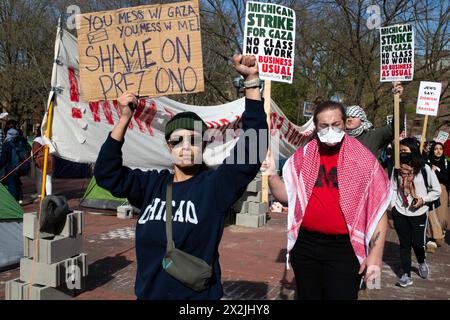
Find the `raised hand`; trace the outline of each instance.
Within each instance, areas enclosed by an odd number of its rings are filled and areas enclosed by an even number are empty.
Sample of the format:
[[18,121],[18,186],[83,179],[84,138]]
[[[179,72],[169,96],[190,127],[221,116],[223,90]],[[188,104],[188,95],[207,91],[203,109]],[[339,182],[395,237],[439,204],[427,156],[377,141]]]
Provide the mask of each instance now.
[[234,55],[232,58],[233,65],[237,72],[243,76],[246,81],[254,79],[259,77],[259,73],[258,66],[256,62],[256,57],[254,56],[242,55]]
[[393,89],[392,90],[394,94],[398,93],[400,96],[401,97],[403,93],[403,87],[401,82],[399,81],[396,81],[392,82]]
[[120,111],[121,117],[127,120],[131,119],[133,115],[134,110],[130,109],[130,105],[138,106],[138,100],[136,96],[133,92],[128,92],[128,91],[124,93],[117,99],[117,100]]

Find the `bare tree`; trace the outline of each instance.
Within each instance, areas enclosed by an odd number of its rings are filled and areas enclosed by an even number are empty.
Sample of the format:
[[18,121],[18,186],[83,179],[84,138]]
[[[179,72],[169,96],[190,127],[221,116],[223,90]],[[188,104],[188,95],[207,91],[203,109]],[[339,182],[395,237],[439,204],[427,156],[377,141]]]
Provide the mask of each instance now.
[[2,0],[0,4],[0,95],[1,103],[11,116],[21,123],[25,120],[30,120],[35,109],[39,107],[44,108],[49,91],[52,60],[53,51],[55,28],[55,20],[48,11],[50,1],[42,0],[31,1],[19,0]]

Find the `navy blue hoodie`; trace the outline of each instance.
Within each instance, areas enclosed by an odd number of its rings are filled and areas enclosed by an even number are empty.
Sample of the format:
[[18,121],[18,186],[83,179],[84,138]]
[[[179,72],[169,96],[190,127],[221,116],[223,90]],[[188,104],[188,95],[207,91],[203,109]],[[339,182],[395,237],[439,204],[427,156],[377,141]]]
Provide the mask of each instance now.
[[[240,198],[247,186],[255,177],[261,165],[261,158],[254,164],[248,164],[249,146],[247,139],[239,139],[238,144],[245,144],[246,164],[229,164],[227,160],[215,170],[202,170],[195,176],[186,181],[173,183],[173,238],[176,248],[203,259],[213,267],[213,275],[210,287],[204,291],[197,292],[187,287],[164,271],[162,261],[166,251],[165,212],[165,202],[167,181],[173,176],[167,169],[160,172],[155,170],[145,171],[137,169],[133,170],[122,165],[122,154],[121,150],[123,143],[114,139],[109,135],[101,149],[95,167],[95,177],[98,185],[108,190],[116,197],[127,198],[131,204],[141,209],[136,228],[136,244],[137,272],[135,286],[135,293],[138,299],[220,299],[223,295],[218,248],[223,233],[225,217],[231,206]],[[267,123],[262,101],[246,99],[245,111],[242,116],[242,129],[265,129],[264,135],[258,134],[258,151],[265,154],[267,147]],[[238,158],[236,146],[230,157]]]

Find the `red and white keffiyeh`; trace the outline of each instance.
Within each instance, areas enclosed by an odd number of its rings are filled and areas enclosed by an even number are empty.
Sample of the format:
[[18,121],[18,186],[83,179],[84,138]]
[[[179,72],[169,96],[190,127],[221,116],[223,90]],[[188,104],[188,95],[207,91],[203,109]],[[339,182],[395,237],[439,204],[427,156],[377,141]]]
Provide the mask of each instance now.
[[[339,152],[337,169],[339,190],[339,202],[348,228],[352,246],[360,263],[367,257],[370,240],[378,223],[388,207],[392,193],[391,185],[386,173],[370,151],[354,138],[346,134]],[[283,176],[288,196],[288,241],[287,248],[288,254],[296,242],[305,211],[318,175],[320,164],[319,144],[318,139],[314,139],[303,147],[298,149],[288,160],[283,168]]]

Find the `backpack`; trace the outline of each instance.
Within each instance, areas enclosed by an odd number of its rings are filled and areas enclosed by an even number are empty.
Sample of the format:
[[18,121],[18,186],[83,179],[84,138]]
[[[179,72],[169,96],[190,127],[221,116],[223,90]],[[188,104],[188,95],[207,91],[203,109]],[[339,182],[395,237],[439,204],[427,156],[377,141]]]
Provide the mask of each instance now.
[[[429,192],[431,188],[430,187],[428,181],[428,176],[425,167],[422,167],[421,170],[422,175],[424,180],[427,191]],[[438,199],[426,204],[429,206],[430,210],[436,209],[441,206],[440,198],[438,198]]]
[[[31,159],[28,159],[30,157],[30,148],[26,139],[22,137],[18,137],[11,142],[12,149],[11,152],[11,164],[14,169],[21,164],[22,164],[16,171],[15,173],[20,176],[26,175],[30,172],[31,168]],[[25,161],[27,159],[29,160]]]

